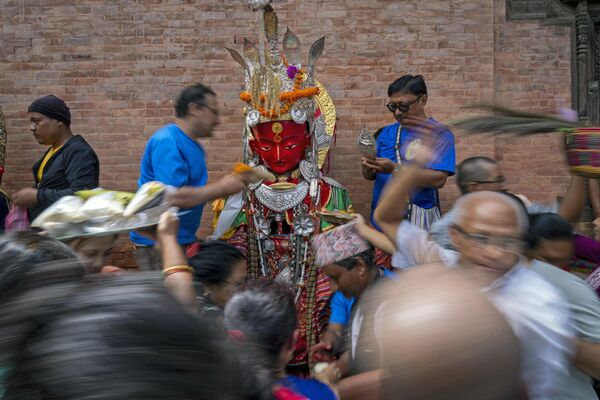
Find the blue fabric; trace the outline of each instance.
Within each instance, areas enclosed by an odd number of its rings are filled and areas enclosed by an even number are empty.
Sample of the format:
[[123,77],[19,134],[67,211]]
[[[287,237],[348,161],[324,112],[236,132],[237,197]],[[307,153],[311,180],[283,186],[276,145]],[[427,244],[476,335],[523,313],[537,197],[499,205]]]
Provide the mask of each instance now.
[[[455,145],[453,133],[449,130],[445,129],[438,134],[432,160],[428,165],[429,169],[447,172],[453,176],[455,172]],[[397,163],[396,148],[397,131],[399,123],[385,126],[377,138],[377,157],[387,158]],[[438,198],[437,189],[431,188],[419,188],[411,195],[411,201],[418,206],[425,209],[429,209],[437,205]],[[371,222],[375,225],[373,219],[373,212],[378,204],[381,192],[393,174],[377,173],[373,190],[371,214]],[[402,164],[407,164],[411,162],[406,159],[406,153],[409,146],[412,141],[419,138],[419,134],[407,128],[403,127],[401,131],[400,144],[400,155],[402,159]],[[438,122],[430,118],[427,120],[436,124]]]
[[338,289],[333,295],[330,301],[330,305],[331,311],[329,322],[346,326],[348,324],[351,311],[356,299],[355,297],[347,298]]
[[[138,188],[149,181],[159,181],[165,184],[179,188],[185,186],[202,187],[207,183],[208,177],[204,151],[201,145],[187,135],[176,124],[168,124],[157,131],[150,139],[146,147],[141,163],[141,173],[138,182]],[[202,204],[184,211],[191,211],[180,217],[180,226],[178,234],[178,240],[180,244],[189,244],[196,240],[196,231],[199,227],[204,205]],[[130,236],[131,240],[138,245],[153,246],[153,242],[132,231]]]
[[[342,292],[338,290],[333,295],[330,301],[331,314],[329,322],[347,326],[350,319],[352,308],[356,301],[356,297],[347,298]],[[387,269],[381,268],[383,272],[383,276],[392,279],[396,279],[397,275],[393,272]]]
[[311,400],[336,400],[337,398],[333,391],[325,384],[315,379],[305,379],[290,375],[278,381],[277,383],[296,393],[305,397]]

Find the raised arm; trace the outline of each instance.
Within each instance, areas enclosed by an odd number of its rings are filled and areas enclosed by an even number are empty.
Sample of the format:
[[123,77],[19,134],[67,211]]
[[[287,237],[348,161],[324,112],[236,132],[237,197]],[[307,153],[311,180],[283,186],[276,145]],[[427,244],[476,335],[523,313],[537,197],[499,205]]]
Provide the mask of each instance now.
[[190,267],[183,251],[177,240],[177,233],[179,226],[179,219],[174,213],[167,211],[161,216],[157,231],[157,237],[163,261],[163,267],[164,285],[176,301],[186,308],[192,311],[196,311],[198,305],[193,280],[193,269]]
[[357,230],[360,236],[374,247],[377,248],[390,255],[393,255],[396,250],[395,245],[389,238],[386,234],[380,232],[367,224],[364,219],[360,214],[356,214],[358,222],[357,226]]
[[573,223],[578,221],[585,205],[586,193],[585,182],[585,178],[572,174],[571,181],[567,192],[561,201],[558,210],[558,214],[566,220]]
[[408,199],[412,190],[420,185],[419,176],[420,168],[415,165],[410,165],[401,169],[401,170],[385,187],[377,207],[374,212],[374,218],[376,222],[381,228],[384,234],[395,244],[396,239],[396,233],[400,224],[404,220]]

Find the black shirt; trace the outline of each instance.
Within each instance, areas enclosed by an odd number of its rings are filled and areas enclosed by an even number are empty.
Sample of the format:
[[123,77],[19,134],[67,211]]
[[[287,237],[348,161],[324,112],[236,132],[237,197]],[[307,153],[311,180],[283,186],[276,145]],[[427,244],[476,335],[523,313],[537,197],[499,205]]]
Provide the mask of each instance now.
[[43,211],[63,196],[71,195],[77,191],[97,188],[99,184],[99,159],[91,146],[79,135],[75,135],[68,140],[48,161],[45,167],[41,182],[37,178],[37,172],[46,154],[50,149],[33,165],[33,172],[35,185],[38,191],[37,196],[38,204],[29,210],[30,217],[32,221]]

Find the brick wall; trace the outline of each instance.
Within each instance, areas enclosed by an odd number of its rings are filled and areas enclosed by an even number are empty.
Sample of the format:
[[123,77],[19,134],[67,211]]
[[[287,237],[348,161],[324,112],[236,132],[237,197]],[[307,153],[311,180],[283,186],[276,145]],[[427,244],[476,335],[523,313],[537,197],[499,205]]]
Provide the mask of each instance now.
[[[72,111],[74,132],[83,134],[97,151],[101,160],[101,181],[102,187],[134,191],[139,161],[146,140],[154,130],[172,119],[171,99],[186,85],[200,80],[217,90],[222,116],[214,138],[205,141],[211,181],[227,172],[232,161],[239,157],[242,122],[239,90],[243,73],[222,48],[226,46],[240,49],[243,36],[255,37],[253,16],[243,0],[130,0],[6,0],[0,10],[0,103],[5,113],[9,135],[7,165],[3,185],[10,192],[31,184],[30,166],[44,150],[32,138],[26,119],[26,107],[37,96],[53,93],[66,100]],[[330,175],[348,186],[358,212],[368,212],[371,185],[361,178],[354,138],[363,127],[374,129],[394,121],[384,107],[387,84],[404,73],[424,74],[430,90],[429,113],[443,122],[464,114],[461,108],[470,103],[496,101],[515,107],[550,111],[557,106],[570,104],[570,29],[544,26],[536,22],[505,22],[503,0],[391,0],[369,1],[347,0],[273,0],[279,15],[281,35],[287,25],[302,39],[306,53],[312,41],[325,34],[326,47],[317,69],[318,79],[326,85],[335,102],[339,116],[337,144],[331,151]],[[511,189],[539,200],[549,200],[564,192],[568,179],[558,140],[550,137],[514,140],[457,137],[458,160],[480,153],[500,159]],[[452,179],[442,191],[443,206],[447,208],[458,194]],[[202,229],[207,232],[211,215],[207,211]]]

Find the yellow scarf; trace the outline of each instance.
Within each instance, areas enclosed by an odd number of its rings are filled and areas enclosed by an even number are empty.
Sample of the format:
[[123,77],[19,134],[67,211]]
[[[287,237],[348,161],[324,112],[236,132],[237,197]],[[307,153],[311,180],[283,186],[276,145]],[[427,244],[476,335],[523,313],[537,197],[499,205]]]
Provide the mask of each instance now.
[[52,148],[47,152],[42,161],[38,169],[37,174],[38,184],[42,180],[45,167],[47,163],[50,159],[62,146],[57,147],[59,148]]

